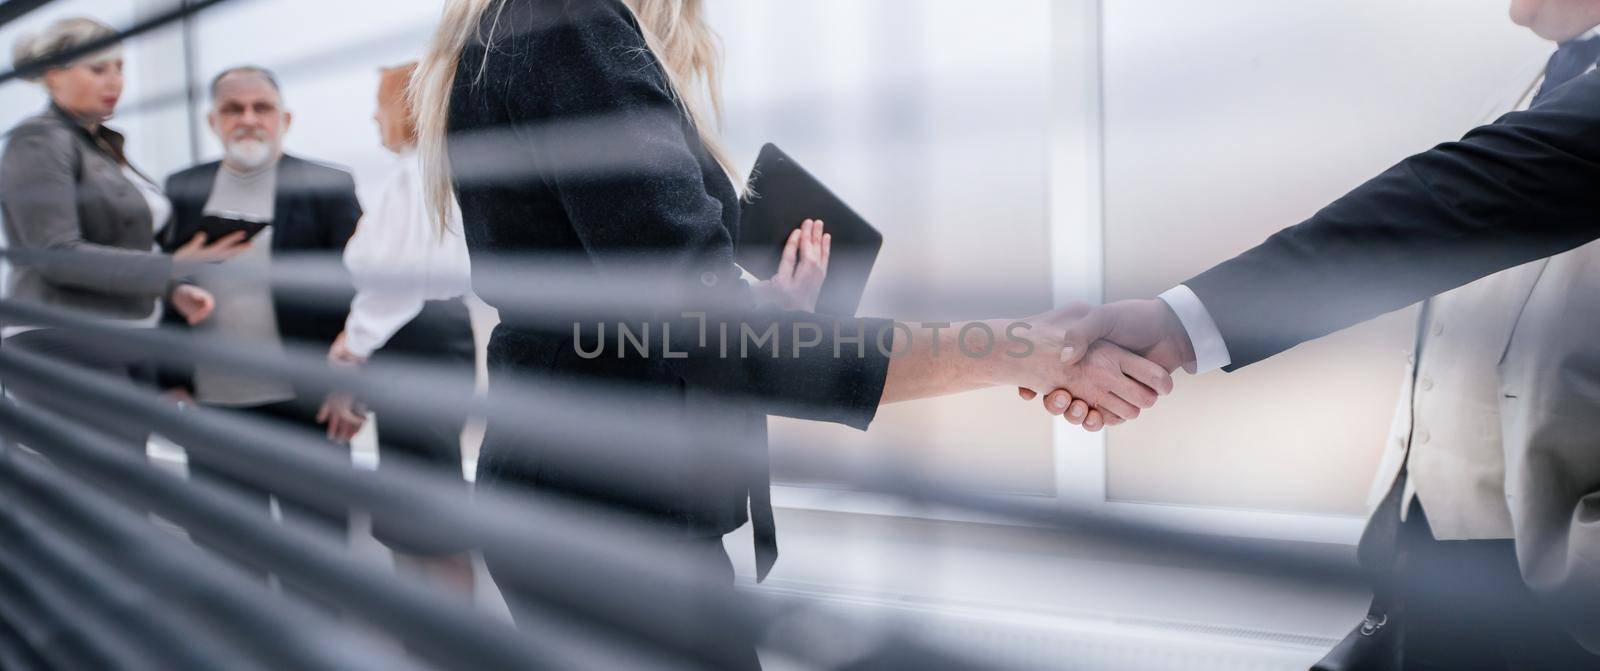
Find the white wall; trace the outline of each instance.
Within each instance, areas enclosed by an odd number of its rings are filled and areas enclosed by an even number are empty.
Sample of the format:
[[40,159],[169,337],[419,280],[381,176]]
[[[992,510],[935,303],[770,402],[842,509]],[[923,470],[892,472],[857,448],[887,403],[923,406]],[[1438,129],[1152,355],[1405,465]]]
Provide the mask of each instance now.
[[[1211,0],[1200,3],[1119,0],[1105,3],[1105,185],[1107,298],[1151,296],[1253,245],[1278,229],[1298,221],[1400,159],[1461,134],[1515,104],[1552,49],[1506,18],[1507,0],[1353,0],[1285,3],[1278,0]],[[1404,313],[1386,317],[1241,371],[1180,380],[1179,391],[1138,422],[1109,435],[1107,493],[1112,499],[1359,515],[1385,437],[1412,333],[1413,317]]]

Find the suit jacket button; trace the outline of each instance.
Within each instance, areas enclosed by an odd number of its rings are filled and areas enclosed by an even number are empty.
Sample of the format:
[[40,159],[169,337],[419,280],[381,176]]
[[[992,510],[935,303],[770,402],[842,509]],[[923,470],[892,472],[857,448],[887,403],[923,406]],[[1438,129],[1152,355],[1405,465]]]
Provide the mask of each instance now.
[[714,273],[709,271],[702,274],[700,278],[702,284],[708,287],[714,287],[718,282],[718,276]]
[[1423,377],[1420,382],[1420,387],[1423,391],[1427,391],[1432,389],[1434,385],[1433,380],[1429,377]]
[[1441,336],[1444,331],[1444,325],[1440,322],[1435,322],[1432,327],[1432,334],[1435,336]]

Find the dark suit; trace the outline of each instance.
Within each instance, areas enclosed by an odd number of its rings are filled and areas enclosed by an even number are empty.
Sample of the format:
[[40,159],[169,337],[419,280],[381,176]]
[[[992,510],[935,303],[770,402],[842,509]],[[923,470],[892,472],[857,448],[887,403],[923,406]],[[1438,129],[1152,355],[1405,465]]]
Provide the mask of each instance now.
[[1224,337],[1235,370],[1321,336],[1411,304],[1504,269],[1572,249],[1600,236],[1600,73],[1591,73],[1559,88],[1536,108],[1506,115],[1497,122],[1404,161],[1321,210],[1308,221],[1275,234],[1264,243],[1185,282],[1202,301]]
[[[1261,245],[1186,282],[1216,321],[1236,370],[1311,339],[1454,288],[1500,270],[1570,250],[1600,236],[1600,74],[1588,74],[1541,95],[1539,104],[1406,160],[1327,207],[1306,222],[1277,233]],[[1398,496],[1393,491],[1370,524],[1359,554],[1385,595],[1401,601],[1405,668],[1591,668],[1598,662],[1568,635],[1587,633],[1591,651],[1596,638],[1571,623],[1592,622],[1592,557],[1581,554],[1584,541],[1597,536],[1590,513],[1594,482],[1546,451],[1532,456],[1513,438],[1531,431],[1505,428],[1508,487],[1527,482],[1518,495],[1505,497],[1519,540],[1436,541],[1421,506],[1414,505],[1404,526],[1398,524]],[[1499,388],[1505,420],[1563,414],[1552,399],[1570,399],[1526,380]],[[1591,384],[1570,360],[1535,370],[1537,377]],[[1560,440],[1589,450],[1580,463],[1594,463],[1589,431],[1569,428]],[[1560,333],[1592,331],[1571,309]],[[1526,353],[1502,355],[1518,361],[1532,358]],[[1561,346],[1545,343],[1543,350],[1561,352]]]
[[[323,254],[334,265],[362,215],[362,210],[356,196],[354,179],[349,172],[285,154],[279,164],[273,222],[272,253],[275,258],[298,254]],[[160,243],[168,252],[189,241],[198,230],[220,166],[217,161],[186,169],[169,177],[165,188],[174,208],[172,224],[162,233]],[[343,327],[345,310],[336,300],[313,305],[300,301],[289,301],[278,295],[274,302],[280,334],[286,341],[302,341],[326,347],[331,344]]]
[[[272,256],[276,259],[299,254],[322,255],[334,266],[362,215],[351,173],[284,154],[279,163],[272,226]],[[311,303],[274,293],[273,303],[279,335],[286,345],[297,344],[327,349],[342,330],[348,300]],[[174,208],[173,222],[160,236],[161,245],[170,252],[197,234],[220,167],[217,161],[185,170],[168,177],[166,189]],[[314,418],[322,397],[298,391],[295,400],[254,407],[229,409],[247,416],[306,428],[308,437],[323,435]],[[216,466],[199,453],[190,452],[190,475],[267,507],[271,493]],[[331,516],[280,497],[279,507],[285,521],[322,528],[334,534],[344,533],[347,521],[340,516]],[[192,388],[192,370],[163,370],[163,386]],[[169,310],[168,327],[185,328],[185,323]],[[249,558],[234,558],[248,567]],[[215,545],[197,537],[201,545]]]

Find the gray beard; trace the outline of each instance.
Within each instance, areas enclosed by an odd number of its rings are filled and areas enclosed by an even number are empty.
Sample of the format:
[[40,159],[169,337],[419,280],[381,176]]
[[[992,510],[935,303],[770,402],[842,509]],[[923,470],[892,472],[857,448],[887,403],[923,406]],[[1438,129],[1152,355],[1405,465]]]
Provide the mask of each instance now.
[[235,142],[225,146],[225,161],[234,167],[247,171],[253,171],[267,166],[277,157],[277,150],[269,144],[258,142]]

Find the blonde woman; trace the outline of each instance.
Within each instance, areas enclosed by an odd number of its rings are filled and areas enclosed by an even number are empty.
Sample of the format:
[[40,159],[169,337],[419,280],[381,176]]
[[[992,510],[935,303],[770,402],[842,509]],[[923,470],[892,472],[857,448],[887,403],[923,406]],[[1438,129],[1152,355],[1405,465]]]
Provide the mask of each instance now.
[[[777,556],[765,464],[767,413],[867,428],[880,404],[998,385],[1067,391],[1128,418],[1171,387],[1164,369],[1120,350],[1098,346],[1081,366],[1061,366],[1058,347],[1046,341],[1020,355],[995,348],[970,356],[958,354],[958,334],[995,333],[1013,322],[975,322],[930,329],[896,328],[889,320],[838,318],[779,308],[812,299],[829,242],[823,223],[807,221],[789,241],[792,258],[776,278],[749,287],[733,261],[741,205],[737,172],[717,137],[709,110],[717,109],[718,48],[698,0],[449,0],[435,40],[414,81],[424,175],[436,225],[447,225],[455,194],[475,268],[487,258],[568,256],[598,274],[631,272],[641,264],[673,273],[672,281],[697,288],[701,307],[711,315],[742,313],[732,330],[817,333],[816,346],[722,357],[687,338],[672,347],[686,356],[620,357],[615,350],[594,358],[576,351],[593,326],[506,323],[497,328],[490,345],[491,376],[515,375],[609,386],[621,423],[634,402],[674,407],[680,419],[651,427],[651,445],[617,444],[613,453],[587,455],[583,466],[557,456],[552,437],[579,430],[604,446],[613,423],[592,422],[521,435],[491,422],[479,466],[479,487],[527,486],[650,516],[683,541],[645,556],[719,578],[730,595],[733,574],[721,537],[751,520],[756,543],[757,579],[765,577]],[[686,593],[638,604],[634,627],[652,630],[652,642],[716,668],[759,668],[751,632],[711,629],[705,594]],[[1064,331],[1064,311],[1025,322],[1037,338],[1049,341]],[[548,614],[535,599],[508,588],[505,597],[520,618]],[[539,558],[490,556],[491,572]],[[692,321],[671,328],[678,335],[696,333]],[[637,484],[640,473],[653,475],[648,487]]]
[[[125,137],[103,124],[113,117],[123,92],[123,56],[117,45],[61,64],[53,61],[94,41],[116,36],[116,30],[94,19],[80,17],[57,20],[38,33],[21,38],[14,47],[14,64],[47,91],[50,103],[46,110],[11,129],[4,155],[0,160],[0,209],[3,213],[5,238],[13,255],[4,295],[10,300],[115,320],[130,328],[154,327],[159,318],[158,301],[169,294],[172,307],[192,324],[210,316],[215,300],[206,290],[176,280],[196,264],[226,260],[247,247],[240,234],[209,243],[199,234],[169,255],[154,252],[155,231],[168,221],[173,208],[161,189],[132,165],[124,151]],[[77,331],[16,322],[2,324],[3,345],[117,377],[139,377],[146,358],[140,352],[99,341]],[[76,407],[65,398],[34,387],[30,380],[10,379],[8,389],[18,397],[103,429],[142,454],[148,432],[142,427],[111,421],[91,408]]]

